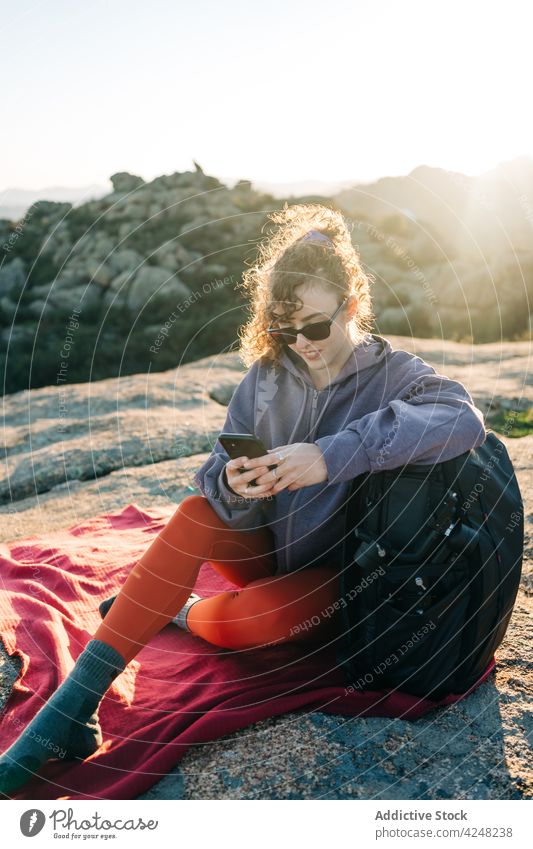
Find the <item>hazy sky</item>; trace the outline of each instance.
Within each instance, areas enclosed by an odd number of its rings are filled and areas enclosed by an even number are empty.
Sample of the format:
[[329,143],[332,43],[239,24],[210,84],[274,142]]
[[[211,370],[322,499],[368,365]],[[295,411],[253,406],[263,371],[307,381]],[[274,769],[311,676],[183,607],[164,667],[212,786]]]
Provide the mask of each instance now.
[[239,2],[235,0],[143,0],[48,0],[0,0],[0,61],[2,73],[3,154],[0,158],[0,189],[105,184],[113,172],[127,170],[149,180],[161,174],[190,169],[193,157],[213,175],[282,182],[308,179],[369,181],[384,174],[402,174],[423,163],[476,174],[514,156],[533,153],[530,1],[424,0],[278,0]]

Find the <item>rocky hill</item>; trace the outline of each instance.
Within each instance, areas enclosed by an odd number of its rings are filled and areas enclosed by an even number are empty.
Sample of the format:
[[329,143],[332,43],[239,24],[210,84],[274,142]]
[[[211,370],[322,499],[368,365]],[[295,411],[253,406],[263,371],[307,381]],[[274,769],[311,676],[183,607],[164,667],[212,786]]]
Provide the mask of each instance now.
[[386,176],[372,183],[354,185],[339,192],[334,197],[335,203],[349,214],[363,215],[374,221],[401,211],[413,220],[429,222],[441,245],[453,255],[486,257],[491,260],[513,248],[518,251],[531,249],[531,241],[533,218],[533,156],[522,156],[502,163],[481,175],[475,177],[440,168],[420,165],[405,176]]
[[[373,717],[349,719],[316,713],[305,716],[294,713],[268,720],[187,753],[180,764],[142,798],[362,798],[385,799],[504,798],[533,798],[531,697],[533,678],[531,669],[533,586],[531,529],[533,500],[533,436],[515,438],[515,411],[528,411],[533,401],[529,342],[472,346],[456,343],[388,336],[394,348],[410,350],[432,364],[438,372],[463,382],[488,418],[503,415],[500,433],[514,463],[526,509],[525,524],[526,536],[523,578],[509,630],[497,654],[496,676],[462,702],[412,722]],[[7,541],[70,526],[92,516],[122,508],[130,501],[146,507],[178,503],[189,493],[194,471],[204,461],[220,430],[231,394],[244,373],[237,354],[224,354],[153,374],[135,374],[124,378],[70,385],[62,403],[54,386],[8,395],[4,403],[6,455],[0,489],[0,534]],[[6,656],[0,659],[0,700],[7,698],[14,673]]]
[[[245,318],[245,302],[237,287],[244,269],[255,260],[257,243],[266,234],[267,214],[283,205],[283,200],[255,190],[250,182],[242,179],[230,188],[195,165],[195,170],[161,176],[147,183],[134,174],[118,173],[111,177],[113,192],[79,205],[41,200],[32,205],[18,223],[0,218],[0,363],[6,392],[61,383],[61,363],[68,359],[68,383],[163,370],[224,350],[234,350],[237,330]],[[533,250],[531,242],[531,171],[519,160],[513,169],[498,171],[482,181],[423,166],[405,177],[388,177],[368,186],[356,186],[331,198],[312,197],[290,198],[288,202],[315,201],[337,206],[345,213],[364,266],[371,278],[378,333],[479,342],[528,338],[533,287]]]

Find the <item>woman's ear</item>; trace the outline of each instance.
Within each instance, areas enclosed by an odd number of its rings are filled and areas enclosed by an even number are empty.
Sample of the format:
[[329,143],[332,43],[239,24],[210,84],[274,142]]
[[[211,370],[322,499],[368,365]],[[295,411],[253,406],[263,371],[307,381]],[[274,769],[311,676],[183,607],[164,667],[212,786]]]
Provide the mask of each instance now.
[[353,294],[348,297],[347,313],[348,319],[351,320],[357,312],[358,302],[357,296]]

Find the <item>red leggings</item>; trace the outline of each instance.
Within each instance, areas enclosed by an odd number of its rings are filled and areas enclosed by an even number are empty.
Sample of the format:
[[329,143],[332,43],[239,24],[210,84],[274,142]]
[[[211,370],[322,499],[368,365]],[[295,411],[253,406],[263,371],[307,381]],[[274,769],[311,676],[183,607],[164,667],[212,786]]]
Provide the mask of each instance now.
[[191,495],[182,501],[173,515],[130,572],[115,600],[93,637],[111,645],[129,662],[175,615],[189,597],[203,562],[209,560],[219,573],[242,589],[223,592],[195,603],[188,612],[187,623],[193,633],[215,645],[231,649],[254,648],[283,641],[324,639],[336,631],[338,613],[319,615],[339,598],[339,569],[335,566],[318,566],[275,577],[276,562],[272,532],[266,527],[246,531],[227,528],[203,495]]

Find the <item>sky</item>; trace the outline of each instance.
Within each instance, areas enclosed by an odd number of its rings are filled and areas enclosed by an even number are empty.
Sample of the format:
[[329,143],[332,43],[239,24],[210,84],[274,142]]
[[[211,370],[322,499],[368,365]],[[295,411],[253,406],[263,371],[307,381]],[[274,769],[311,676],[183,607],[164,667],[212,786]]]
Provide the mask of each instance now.
[[405,174],[422,163],[476,175],[514,157],[533,153],[533,119],[531,109],[531,27],[533,12],[529,1],[383,0],[279,0],[239,2],[235,0],[93,0],[89,3],[78,0],[0,0],[0,69],[2,73],[3,154],[0,158],[0,189],[107,184],[111,174],[125,170],[147,179],[192,168],[194,158],[206,172],[220,178],[280,182],[307,180],[370,182],[379,176]]

